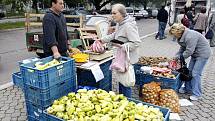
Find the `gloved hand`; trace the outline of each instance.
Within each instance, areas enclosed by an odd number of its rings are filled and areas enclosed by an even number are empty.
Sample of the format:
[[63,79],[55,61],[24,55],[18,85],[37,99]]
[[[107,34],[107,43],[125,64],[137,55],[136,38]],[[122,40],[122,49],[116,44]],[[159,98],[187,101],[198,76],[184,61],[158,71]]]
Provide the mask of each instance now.
[[57,52],[53,54],[54,58],[55,59],[59,59],[61,56],[62,55],[58,52]]
[[180,60],[180,57],[176,56],[172,58],[172,60],[176,60],[176,61]]

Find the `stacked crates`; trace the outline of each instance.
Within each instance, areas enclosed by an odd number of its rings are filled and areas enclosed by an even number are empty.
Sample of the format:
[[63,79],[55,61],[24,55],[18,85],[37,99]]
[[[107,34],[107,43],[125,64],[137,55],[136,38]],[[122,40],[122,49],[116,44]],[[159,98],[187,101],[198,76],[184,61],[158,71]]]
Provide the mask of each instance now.
[[70,92],[72,92],[76,91],[77,86],[76,81],[76,72],[75,63],[73,59],[65,57],[62,57],[61,64],[56,65],[48,68],[44,70],[39,70],[35,68],[35,63],[37,62],[41,62],[44,64],[53,60],[53,56],[45,58],[32,62],[25,64],[21,64],[20,67],[22,77],[24,86],[23,90],[24,92],[27,111],[28,119],[30,121],[44,121],[48,120],[45,116],[43,112],[43,111],[53,103],[53,101],[61,97],[66,95]]
[[[14,85],[15,85],[23,90],[24,87],[23,80],[22,76],[20,71],[18,72],[16,72],[12,74],[12,77]],[[36,61],[38,61],[40,59],[36,57],[31,57],[33,58],[26,59],[18,62],[20,67],[21,64],[25,64],[30,63]]]

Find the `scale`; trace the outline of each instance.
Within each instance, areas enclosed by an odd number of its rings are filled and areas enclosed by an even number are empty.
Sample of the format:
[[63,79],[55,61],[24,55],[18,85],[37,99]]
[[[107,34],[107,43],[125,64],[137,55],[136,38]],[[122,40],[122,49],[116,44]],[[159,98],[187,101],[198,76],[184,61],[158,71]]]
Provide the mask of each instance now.
[[113,57],[113,50],[107,50],[103,53],[98,53],[90,51],[92,50],[88,50],[83,52],[89,54],[89,60],[91,60],[100,61],[110,57]]

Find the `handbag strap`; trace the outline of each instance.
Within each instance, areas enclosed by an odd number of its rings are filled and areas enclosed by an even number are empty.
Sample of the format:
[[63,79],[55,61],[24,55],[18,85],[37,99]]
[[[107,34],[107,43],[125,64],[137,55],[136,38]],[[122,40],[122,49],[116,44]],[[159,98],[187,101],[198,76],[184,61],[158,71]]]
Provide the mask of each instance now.
[[197,15],[197,17],[195,21],[197,21],[199,17],[200,13]]
[[130,55],[129,48],[130,50],[129,44],[127,44],[125,45],[125,49],[127,56],[128,61],[130,64]]
[[180,63],[182,67],[187,65],[183,56],[184,55],[180,55]]

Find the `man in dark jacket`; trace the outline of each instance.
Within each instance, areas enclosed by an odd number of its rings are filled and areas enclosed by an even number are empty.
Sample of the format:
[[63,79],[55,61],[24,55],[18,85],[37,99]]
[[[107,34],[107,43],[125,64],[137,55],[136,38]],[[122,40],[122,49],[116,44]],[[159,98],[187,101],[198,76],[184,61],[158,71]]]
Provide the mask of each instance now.
[[64,3],[63,0],[51,0],[51,4],[52,6],[49,10],[45,15],[43,19],[43,31],[44,35],[43,44],[43,49],[46,57],[49,56],[54,56],[54,58],[58,58],[61,56],[68,56],[68,54],[67,52],[69,43],[68,40],[68,34],[67,30],[66,21],[64,16],[62,13],[64,7]]
[[159,22],[159,26],[157,36],[156,34],[156,39],[160,39],[161,40],[166,38],[164,35],[165,29],[167,24],[168,18],[168,13],[165,9],[165,6],[162,6],[160,10],[158,12],[157,18]]

